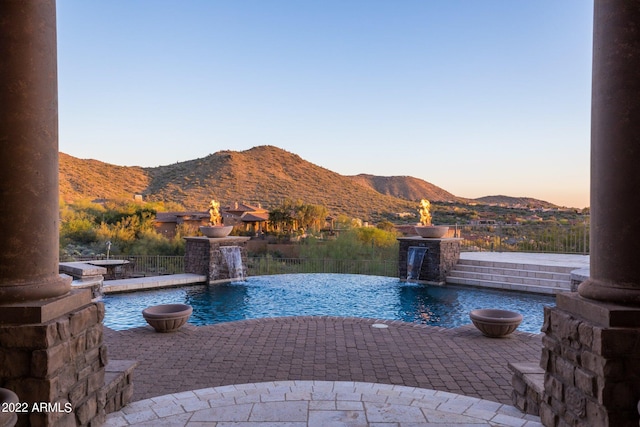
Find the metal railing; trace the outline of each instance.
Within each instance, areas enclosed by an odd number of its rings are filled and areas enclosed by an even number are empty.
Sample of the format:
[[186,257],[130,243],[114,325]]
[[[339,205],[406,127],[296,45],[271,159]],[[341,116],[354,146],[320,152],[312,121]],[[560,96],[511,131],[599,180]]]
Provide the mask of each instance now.
[[[462,240],[461,251],[504,251],[589,254],[589,223],[583,224],[563,225],[535,224],[511,225],[500,224],[451,226]],[[295,273],[333,273],[374,275],[395,277],[399,274],[397,260],[355,260],[324,258],[279,258],[268,256],[247,258],[247,271],[250,276]],[[184,256],[143,255],[112,255],[110,259],[122,259],[130,261],[124,274],[127,277],[153,276],[184,273]],[[106,258],[105,257],[76,257],[74,261],[86,261]]]
[[[135,277],[154,276],[174,274],[180,274],[184,273],[184,256],[144,255],[113,255],[108,258],[111,259],[125,260],[130,261],[126,268],[125,277]],[[74,261],[83,261],[100,260],[107,259],[103,256],[94,256],[92,257],[75,257]]]
[[512,225],[507,224],[450,226],[456,227],[457,237],[462,238],[461,250],[466,251],[530,252],[547,253],[589,254],[589,222],[579,224],[567,225],[532,224]]

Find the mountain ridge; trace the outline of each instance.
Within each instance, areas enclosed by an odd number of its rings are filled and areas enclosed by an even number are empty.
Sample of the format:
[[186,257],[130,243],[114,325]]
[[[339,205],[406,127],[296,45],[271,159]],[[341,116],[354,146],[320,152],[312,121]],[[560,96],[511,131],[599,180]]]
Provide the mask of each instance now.
[[209,200],[216,199],[225,204],[241,201],[263,204],[266,209],[279,204],[286,199],[299,199],[306,203],[325,205],[331,214],[344,214],[366,220],[379,220],[401,212],[415,212],[420,199],[425,198],[435,202],[450,202],[469,203],[468,199],[460,198],[426,181],[410,176],[385,177],[368,174],[349,176],[342,175],[303,159],[298,155],[274,146],[267,145],[254,147],[244,151],[222,150],[201,158],[156,167],[118,166],[92,159],[79,159],[64,153],[60,153],[60,195],[64,200],[130,198],[135,194],[142,194],[145,200],[179,203],[189,210],[206,210]]

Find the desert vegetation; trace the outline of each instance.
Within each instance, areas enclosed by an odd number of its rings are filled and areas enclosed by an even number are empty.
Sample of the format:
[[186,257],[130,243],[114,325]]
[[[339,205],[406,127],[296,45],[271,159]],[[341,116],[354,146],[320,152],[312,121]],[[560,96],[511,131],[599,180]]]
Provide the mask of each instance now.
[[60,259],[63,260],[106,255],[108,250],[112,255],[184,255],[183,229],[178,228],[175,238],[169,239],[157,233],[154,228],[155,212],[170,210],[184,210],[181,206],[171,203],[139,203],[124,201],[110,201],[103,203],[94,203],[84,199],[73,203],[60,202]]

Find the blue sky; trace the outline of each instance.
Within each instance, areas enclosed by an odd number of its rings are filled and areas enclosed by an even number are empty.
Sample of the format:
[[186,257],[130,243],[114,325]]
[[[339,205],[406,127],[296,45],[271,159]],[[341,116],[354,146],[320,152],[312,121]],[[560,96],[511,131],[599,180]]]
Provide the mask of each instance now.
[[294,153],[311,162],[342,174],[409,175],[429,181],[456,195],[471,198],[499,194],[535,197],[565,206],[588,207],[592,22],[592,0],[180,0],[58,0],[59,150],[79,158],[92,158],[118,165],[157,166],[203,157],[221,150],[245,150],[258,145],[274,145]]

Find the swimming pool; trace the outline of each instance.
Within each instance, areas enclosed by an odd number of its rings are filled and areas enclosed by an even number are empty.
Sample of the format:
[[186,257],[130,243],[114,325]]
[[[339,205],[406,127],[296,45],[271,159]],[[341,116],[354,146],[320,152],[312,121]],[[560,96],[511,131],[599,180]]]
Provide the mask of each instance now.
[[106,307],[104,325],[117,331],[147,325],[140,312],[148,306],[169,303],[184,303],[192,305],[194,310],[189,322],[196,325],[205,325],[239,320],[268,317],[321,315],[399,320],[445,327],[455,327],[471,323],[467,313],[476,308],[496,308],[517,311],[523,314],[524,319],[518,330],[526,332],[539,333],[543,322],[543,307],[555,304],[555,297],[503,291],[446,286],[442,287],[403,282],[397,279],[388,277],[341,274],[290,274],[284,275],[250,277],[245,281],[209,286],[203,285],[121,294],[106,295],[103,300]]

